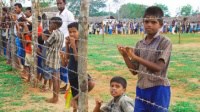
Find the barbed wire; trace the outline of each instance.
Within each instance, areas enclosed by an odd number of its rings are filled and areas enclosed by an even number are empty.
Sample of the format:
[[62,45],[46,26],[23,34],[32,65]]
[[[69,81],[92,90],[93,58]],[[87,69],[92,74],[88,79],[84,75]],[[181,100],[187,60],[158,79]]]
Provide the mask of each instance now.
[[[145,102],[154,106],[156,106],[160,108],[160,106],[155,104],[156,103],[152,103],[149,101],[147,101],[144,99],[141,101],[145,101]],[[63,81],[60,79],[59,79],[56,77],[48,73],[50,75],[54,77],[55,78],[56,78],[61,81],[63,82],[65,81]],[[78,91],[80,91],[74,87],[71,87],[74,89]],[[43,70],[45,69],[43,69],[36,65],[37,67],[38,68]],[[86,94],[87,96],[93,98],[94,100],[95,98],[94,99],[93,97]],[[25,58],[20,56],[19,57],[25,60]],[[76,72],[74,73],[76,73],[80,75],[82,75]],[[18,55],[16,53],[13,54]],[[160,77],[158,78],[162,78],[164,77]],[[139,71],[134,71],[137,72]],[[142,71],[141,73],[143,73]],[[151,75],[150,73],[149,75]],[[35,66],[35,65],[34,64],[34,66]],[[69,69],[68,68],[68,70],[69,70]],[[130,70],[131,70],[131,69],[130,68]],[[73,72],[74,72],[74,71],[73,70]],[[32,73],[32,75],[33,75],[33,74]],[[58,94],[57,93],[57,95],[58,95]]]

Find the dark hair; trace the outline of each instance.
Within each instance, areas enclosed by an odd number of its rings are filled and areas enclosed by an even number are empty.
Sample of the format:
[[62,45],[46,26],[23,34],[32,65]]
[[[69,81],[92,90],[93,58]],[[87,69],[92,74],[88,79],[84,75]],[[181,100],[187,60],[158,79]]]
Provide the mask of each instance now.
[[72,22],[74,23],[70,23],[68,26],[68,29],[71,28],[75,27],[78,31],[78,29],[79,23],[77,22]]
[[52,17],[50,21],[51,22],[52,22],[57,25],[58,29],[59,28],[62,26],[62,22],[63,23],[61,18],[59,17]]
[[7,13],[7,8],[4,7],[1,9]]
[[27,7],[26,10],[29,10],[31,13],[32,11],[31,7]]
[[21,3],[17,3],[13,6],[18,6],[18,8],[22,9],[22,4]]
[[41,16],[38,16],[38,22],[41,22]]
[[64,3],[66,3],[66,0],[63,0]]
[[116,82],[121,84],[123,87],[124,88],[126,88],[127,84],[127,82],[123,77],[115,76],[117,77],[113,77],[110,82],[110,86],[112,82]]
[[26,20],[21,17],[18,19],[18,22],[25,22]]
[[145,10],[143,18],[145,18],[147,16],[156,16],[154,17],[158,18],[158,21],[161,23],[163,23],[163,19],[164,13],[162,9],[156,6],[153,6],[149,7]]

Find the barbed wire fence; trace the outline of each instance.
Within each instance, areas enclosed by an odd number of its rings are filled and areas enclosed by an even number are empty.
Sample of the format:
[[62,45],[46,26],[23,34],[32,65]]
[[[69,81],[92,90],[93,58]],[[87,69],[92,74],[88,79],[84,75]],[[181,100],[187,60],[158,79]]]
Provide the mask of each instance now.
[[[79,57],[78,60],[78,70],[77,72],[69,69],[66,70],[73,72],[78,75],[79,75],[79,86],[80,88],[78,89],[72,86],[71,87],[78,91],[79,91],[79,110],[80,112],[84,112],[88,111],[88,97],[94,100],[96,99],[92,96],[88,94],[88,85],[87,66],[88,60],[90,60],[87,56],[87,52],[88,48],[87,44],[89,43],[93,43],[97,45],[108,46],[116,47],[117,45],[116,43],[114,44],[98,42],[88,40],[88,25],[89,1],[91,0],[81,0],[81,5],[79,21],[80,25],[79,26],[80,39],[78,39],[79,41],[79,51],[77,56]],[[32,0],[32,5],[33,23],[32,39],[33,51],[33,56],[34,58],[33,65],[31,68],[31,73],[32,80],[31,84],[35,87],[36,87],[36,82],[39,81],[36,76],[38,67],[41,71],[45,69],[39,67],[37,63],[37,58],[38,56],[42,58],[47,61],[49,61],[37,54],[37,46],[39,45],[37,41],[38,36],[37,38],[38,30],[37,32],[38,22],[37,17],[39,14],[39,8],[38,1],[34,0]],[[14,29],[15,21],[11,21],[12,25],[11,30],[12,30],[11,43],[10,42],[11,47],[12,67],[14,69],[19,65],[16,60],[17,52],[16,54],[17,48],[16,50],[17,46],[15,42]],[[184,52],[179,52],[165,51],[153,49],[135,48],[136,49],[142,50],[146,50],[150,52],[154,51],[155,52],[161,52],[176,53],[192,55],[196,55],[194,53]],[[164,111],[168,111],[168,109],[159,105],[155,104],[155,103],[139,97],[136,97],[136,99],[141,100],[141,101],[156,107],[163,109]],[[167,78],[168,77],[164,77],[158,76],[154,74],[146,73],[142,71],[134,70],[130,68],[128,68],[128,70],[147,75],[161,79],[166,80]],[[99,80],[97,80],[91,79],[96,82],[106,86],[111,86]],[[14,2],[15,1],[11,0],[11,6],[14,6]],[[65,98],[61,98],[63,103],[65,103]],[[43,46],[49,49],[53,49],[51,47]],[[25,51],[27,51],[23,48],[18,48]],[[24,59],[25,61],[25,58],[20,56],[20,58]],[[50,74],[48,75],[50,75],[55,78],[57,78],[56,77]],[[50,20],[46,20],[47,22],[52,21]],[[62,21],[65,22],[72,22],[70,21]],[[31,33],[29,32],[21,32],[24,33]],[[68,53],[70,55],[75,55],[76,54],[72,54]],[[2,10],[2,5],[0,6],[1,10]],[[14,12],[14,10],[12,7],[12,12]],[[2,11],[0,11],[1,16],[2,15]],[[52,90],[50,90],[54,93],[56,92]],[[57,80],[62,81],[61,79],[57,79]],[[6,43],[8,42],[4,41],[2,41]],[[58,49],[54,49],[52,50],[56,50]],[[70,110],[71,109],[67,110],[70,111]],[[0,28],[3,29],[5,28]],[[57,93],[56,94],[59,96]]]

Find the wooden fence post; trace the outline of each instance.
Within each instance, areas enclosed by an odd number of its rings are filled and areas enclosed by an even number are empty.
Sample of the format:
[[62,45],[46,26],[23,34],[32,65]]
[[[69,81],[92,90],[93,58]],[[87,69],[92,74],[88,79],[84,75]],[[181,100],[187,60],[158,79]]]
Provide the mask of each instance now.
[[[79,112],[88,112],[88,96],[87,98],[88,89],[87,66],[87,51],[88,29],[88,24],[89,8],[90,0],[81,0],[80,3],[80,8],[79,27],[79,31],[80,39],[78,49],[78,55],[82,57],[79,57],[78,59],[78,63],[79,83],[79,108]],[[84,40],[86,41],[83,41]]]
[[[16,36],[14,32],[15,24],[15,22],[12,18],[11,21],[11,59],[12,63],[11,61],[12,65],[12,69],[14,69],[18,66],[16,65],[17,63],[17,56],[16,58],[17,54],[16,56],[17,52],[17,49],[15,40],[16,38]],[[14,0],[10,0],[10,2],[11,12],[14,13]]]
[[33,87],[36,87],[37,85],[37,50],[38,44],[37,46],[38,40],[38,15],[39,17],[38,9],[38,5],[39,1],[37,0],[32,0],[32,43],[33,49],[32,47],[33,61],[33,66],[31,66],[31,79],[33,83]]

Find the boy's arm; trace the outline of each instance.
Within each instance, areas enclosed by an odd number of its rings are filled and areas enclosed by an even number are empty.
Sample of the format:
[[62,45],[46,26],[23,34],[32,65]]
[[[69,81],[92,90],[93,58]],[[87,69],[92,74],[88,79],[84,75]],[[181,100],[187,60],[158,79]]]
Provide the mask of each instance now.
[[146,67],[150,70],[156,72],[160,72],[163,68],[165,65],[166,61],[170,58],[172,49],[172,45],[170,41],[169,42],[161,43],[161,45],[164,44],[166,44],[162,46],[164,47],[160,49],[163,50],[160,55],[158,59],[157,63],[154,63],[152,62],[139,57],[133,53],[133,49],[129,47],[126,47],[126,52],[128,56],[132,59],[136,60],[137,61]]
[[66,44],[65,42],[66,46],[66,50],[65,54],[66,56],[65,55],[66,59],[69,59],[69,53],[68,55],[69,51],[69,44],[70,42],[69,37],[66,37],[66,42],[65,40]]
[[71,39],[70,42],[70,44],[73,49],[73,54],[76,61],[78,61],[78,55],[77,48],[75,43],[75,39]]
[[[25,32],[28,36],[30,33],[28,27],[24,22],[24,27],[23,34],[21,34],[25,36]],[[25,41],[26,43],[25,42],[26,45],[31,44],[31,38],[30,40],[31,36],[29,39]]]
[[134,75],[136,75],[138,73],[134,71],[137,70],[137,67],[133,64],[125,51],[125,48],[121,45],[116,46],[118,47],[118,50],[123,57],[124,60],[126,64],[129,69],[130,72]]
[[47,39],[47,37],[45,33],[40,34],[42,35],[42,40],[46,41]]
[[46,41],[47,46],[49,47],[54,43],[56,38],[58,37],[55,36],[54,38],[55,33],[54,31]]
[[21,37],[20,27],[18,23],[16,23],[16,27],[17,33],[18,38],[22,38]]
[[93,111],[94,112],[104,112],[100,109],[103,102],[103,100],[97,99],[96,99],[96,105]]
[[32,22],[27,19],[24,14],[22,14],[22,18],[26,20],[31,26],[32,24]]

